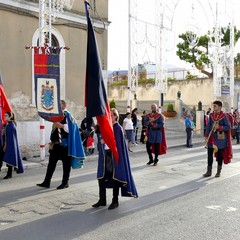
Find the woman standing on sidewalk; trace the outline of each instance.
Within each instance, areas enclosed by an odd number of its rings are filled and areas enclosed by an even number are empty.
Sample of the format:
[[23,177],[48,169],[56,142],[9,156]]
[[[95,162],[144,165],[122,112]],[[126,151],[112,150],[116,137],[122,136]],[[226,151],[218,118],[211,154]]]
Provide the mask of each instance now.
[[6,125],[4,135],[4,145],[3,149],[4,153],[3,161],[6,162],[8,168],[7,175],[3,178],[5,179],[12,178],[12,174],[13,166],[17,173],[22,173],[24,172],[21,155],[20,152],[18,142],[16,127],[14,116],[14,114],[10,112],[6,112],[4,116],[4,120],[6,121]]
[[126,138],[128,142],[128,149],[131,153],[132,152],[131,147],[130,149],[131,145],[131,142],[133,142],[133,123],[131,117],[131,113],[129,112],[126,113],[126,117],[123,121],[123,128]]

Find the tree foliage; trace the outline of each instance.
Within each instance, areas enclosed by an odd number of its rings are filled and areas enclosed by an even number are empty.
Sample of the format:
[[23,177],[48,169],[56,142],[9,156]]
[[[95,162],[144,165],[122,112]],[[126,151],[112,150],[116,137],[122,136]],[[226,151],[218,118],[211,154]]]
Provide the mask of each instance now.
[[[177,45],[178,49],[176,53],[179,57],[180,59],[192,64],[199,70],[204,74],[211,78],[213,75],[213,70],[211,62],[208,55],[209,53],[208,44],[211,39],[209,33],[199,37],[199,40],[197,44],[193,48],[189,43],[187,36],[188,38],[188,32],[182,34],[180,34],[179,37],[183,41]],[[229,25],[227,29],[221,28],[221,33],[222,31],[221,38],[221,45],[224,46],[229,45],[230,41],[230,28]],[[237,44],[236,43],[240,37],[240,31],[235,28],[237,27],[234,27],[234,44]],[[212,41],[214,42],[214,37],[212,37]],[[239,57],[238,55],[239,59],[238,61],[240,61],[240,54]]]

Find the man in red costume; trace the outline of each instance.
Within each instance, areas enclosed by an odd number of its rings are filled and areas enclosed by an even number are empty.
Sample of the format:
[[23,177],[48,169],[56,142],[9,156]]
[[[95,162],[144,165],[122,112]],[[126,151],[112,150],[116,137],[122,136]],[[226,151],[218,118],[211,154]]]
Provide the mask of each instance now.
[[[167,149],[165,135],[164,129],[163,127],[164,123],[164,119],[162,115],[157,111],[157,105],[152,103],[151,108],[151,113],[147,114],[145,120],[145,126],[147,126],[146,134],[147,138],[146,146],[148,155],[149,157],[149,161],[147,164],[149,165],[153,163],[155,167],[156,166],[158,161],[158,155],[165,154]],[[155,155],[155,157],[153,161],[152,151]]]
[[230,163],[232,158],[232,154],[231,131],[231,123],[229,118],[227,114],[222,112],[222,101],[218,100],[213,102],[213,111],[209,117],[209,121],[206,127],[206,131],[205,136],[206,140],[206,144],[208,151],[208,163],[207,172],[202,176],[206,177],[210,177],[212,174],[213,155],[215,152],[215,156],[218,163],[217,172],[215,177],[220,177],[223,161],[225,165],[226,164]]

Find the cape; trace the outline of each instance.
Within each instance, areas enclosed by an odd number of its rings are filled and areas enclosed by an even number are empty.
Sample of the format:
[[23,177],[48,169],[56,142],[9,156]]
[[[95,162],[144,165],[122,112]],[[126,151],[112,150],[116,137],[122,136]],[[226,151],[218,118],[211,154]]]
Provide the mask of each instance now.
[[[226,132],[228,145],[226,148],[225,147],[222,154],[223,156],[224,164],[228,164],[230,163],[232,158],[233,158],[232,143],[231,130],[230,130]],[[229,114],[226,114],[226,117],[230,125],[233,126],[233,120]]]
[[10,121],[6,124],[5,135],[5,145],[6,147],[3,160],[5,162],[9,165],[14,167],[17,168],[18,173],[23,173],[24,171],[23,165],[18,143],[16,127],[14,123],[11,121]]
[[69,133],[68,134],[68,155],[72,157],[72,162],[75,161],[79,162],[78,163],[78,168],[79,168],[83,167],[84,163],[85,155],[83,147],[81,138],[76,120],[75,119],[71,114],[70,112],[66,111],[65,112],[67,120]]
[[[167,150],[167,146],[166,139],[165,130],[163,126],[160,130],[162,134],[162,143],[159,144],[159,155],[166,154]],[[154,114],[150,113],[148,114],[147,114],[149,118],[154,118],[155,120],[159,118],[160,117],[164,118],[163,117],[160,113],[156,113]],[[154,144],[152,144],[152,153],[155,153],[154,148]],[[146,131],[146,135],[148,138],[148,128]]]
[[[160,131],[162,131],[162,143],[159,144],[159,155],[161,155],[166,154],[167,150],[167,146],[165,132],[164,126]],[[154,148],[154,144],[152,144],[152,153],[155,153]]]
[[[114,170],[113,171],[113,179],[121,183],[121,195],[124,196],[129,197],[133,197],[137,198],[138,194],[136,188],[133,177],[132,176],[131,170],[128,153],[127,147],[122,128],[119,123],[115,123],[113,126],[114,134],[116,142],[117,149],[119,154],[119,161],[117,165],[117,163],[115,158],[114,157],[113,166]],[[99,140],[98,146],[99,154],[98,165],[97,178],[100,179],[104,177],[105,165],[105,155],[104,144],[101,144]],[[110,181],[106,182],[106,187],[111,188],[113,187],[112,183]]]

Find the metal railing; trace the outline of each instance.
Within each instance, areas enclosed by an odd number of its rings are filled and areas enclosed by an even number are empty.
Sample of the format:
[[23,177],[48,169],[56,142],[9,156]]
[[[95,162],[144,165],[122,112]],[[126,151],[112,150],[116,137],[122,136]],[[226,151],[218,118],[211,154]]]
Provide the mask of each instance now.
[[182,117],[185,118],[186,118],[187,114],[191,114],[193,118],[193,122],[196,123],[196,111],[195,106],[191,106],[184,104],[182,104]]

